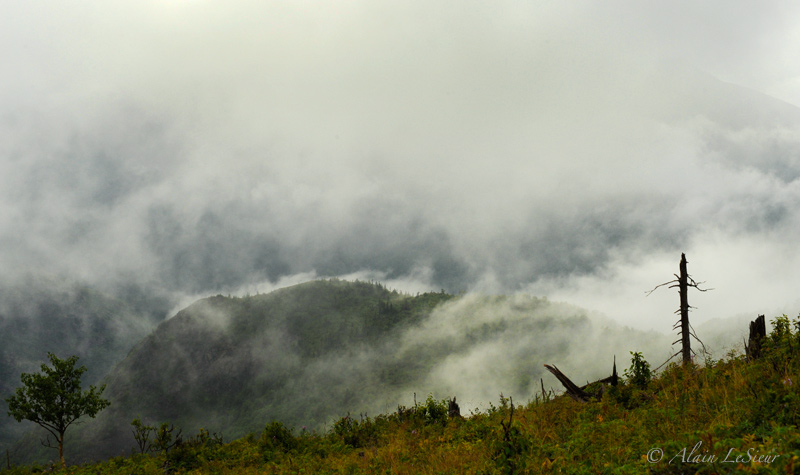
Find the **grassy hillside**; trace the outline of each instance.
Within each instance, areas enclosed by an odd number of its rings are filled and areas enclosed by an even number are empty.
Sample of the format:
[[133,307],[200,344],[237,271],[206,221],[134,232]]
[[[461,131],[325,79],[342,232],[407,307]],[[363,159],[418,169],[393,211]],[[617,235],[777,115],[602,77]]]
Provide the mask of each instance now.
[[[448,418],[446,402],[431,398],[415,406],[372,418],[342,417],[326,433],[292,430],[275,422],[230,443],[203,430],[179,446],[159,453],[115,458],[99,464],[69,467],[64,474],[132,474],[197,473],[231,474],[358,473],[460,474],[465,473],[619,473],[623,474],[736,473],[796,473],[800,466],[800,390],[800,319],[777,318],[760,359],[752,361],[734,353],[719,361],[706,360],[705,366],[670,366],[650,381],[631,365],[625,382],[606,392],[598,402],[581,403],[564,396],[513,402],[501,396],[498,405],[462,418]],[[29,473],[32,468],[23,466],[8,473]]]

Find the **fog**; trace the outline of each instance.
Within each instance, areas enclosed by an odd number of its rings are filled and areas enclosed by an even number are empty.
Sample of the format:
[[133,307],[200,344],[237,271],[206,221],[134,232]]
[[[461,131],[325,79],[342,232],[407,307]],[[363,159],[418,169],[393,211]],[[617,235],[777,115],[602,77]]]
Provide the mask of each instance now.
[[398,352],[401,356],[406,353],[421,355],[441,353],[440,359],[422,379],[421,383],[404,388],[395,395],[396,400],[404,401],[415,387],[424,389],[440,397],[457,394],[464,411],[485,410],[490,402],[496,403],[500,393],[524,402],[540,397],[542,384],[546,391],[564,392],[559,382],[544,369],[544,364],[554,364],[580,385],[611,375],[614,362],[620,375],[629,367],[631,351],[641,351],[657,366],[669,359],[671,338],[656,332],[639,332],[618,325],[600,316],[566,304],[534,299],[528,296],[519,295],[504,299],[495,299],[477,295],[470,295],[441,306],[425,321],[404,333],[399,339]]
[[645,292],[674,277],[682,251],[689,257],[689,273],[715,290],[690,296],[696,323],[744,314],[798,312],[799,263],[793,238],[800,219],[800,84],[798,7],[788,2],[682,2],[657,5],[632,2],[401,2],[226,2],[156,1],[7,3],[0,7],[0,44],[5,72],[0,79],[0,258],[6,282],[39,273],[78,280],[113,291],[130,282],[171,296],[165,315],[200,295],[262,291],[319,276],[362,276],[403,289],[544,295],[597,311],[618,322],[644,329],[671,330],[678,296],[665,288],[645,298]]

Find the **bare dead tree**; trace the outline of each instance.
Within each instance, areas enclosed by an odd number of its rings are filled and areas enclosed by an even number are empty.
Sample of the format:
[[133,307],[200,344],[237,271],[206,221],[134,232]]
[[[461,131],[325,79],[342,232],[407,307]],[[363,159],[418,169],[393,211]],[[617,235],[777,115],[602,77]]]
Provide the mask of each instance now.
[[680,303],[680,307],[675,313],[680,315],[680,319],[673,327],[674,330],[680,329],[680,339],[676,340],[673,344],[681,342],[682,346],[681,352],[684,365],[687,365],[691,360],[693,352],[691,349],[690,337],[694,337],[705,349],[703,342],[697,336],[694,332],[689,322],[688,314],[691,307],[688,302],[688,288],[692,287],[702,292],[714,289],[704,289],[700,287],[704,282],[697,283],[688,273],[685,253],[682,253],[679,267],[680,271],[680,275],[674,274],[676,279],[658,285],[645,294],[648,296],[660,287],[666,286],[679,289]]

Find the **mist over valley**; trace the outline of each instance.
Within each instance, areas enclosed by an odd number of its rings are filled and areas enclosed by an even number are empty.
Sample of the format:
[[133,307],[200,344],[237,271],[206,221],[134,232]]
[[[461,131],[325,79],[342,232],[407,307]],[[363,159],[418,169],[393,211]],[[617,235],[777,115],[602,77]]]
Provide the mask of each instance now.
[[758,4],[682,1],[661,5],[626,2],[402,2],[225,2],[144,0],[78,4],[49,1],[0,5],[0,45],[6,73],[0,79],[0,434],[0,453],[7,448],[20,460],[42,459],[34,426],[7,418],[4,398],[19,385],[20,373],[36,371],[50,353],[79,356],[88,369],[83,384],[105,384],[113,405],[76,430],[71,449],[76,461],[130,450],[130,419],[180,424],[188,434],[201,426],[234,437],[259,429],[271,419],[319,430],[348,412],[378,414],[428,397],[457,397],[464,413],[511,394],[519,402],[559,383],[541,365],[554,364],[579,381],[608,376],[614,356],[621,371],[635,350],[656,366],[674,354],[676,293],[666,288],[645,297],[655,285],[671,280],[685,251],[691,276],[715,290],[690,295],[692,326],[716,359],[740,348],[747,321],[800,312],[800,259],[795,238],[800,224],[800,72],[793,58],[800,57],[800,7],[776,1]]

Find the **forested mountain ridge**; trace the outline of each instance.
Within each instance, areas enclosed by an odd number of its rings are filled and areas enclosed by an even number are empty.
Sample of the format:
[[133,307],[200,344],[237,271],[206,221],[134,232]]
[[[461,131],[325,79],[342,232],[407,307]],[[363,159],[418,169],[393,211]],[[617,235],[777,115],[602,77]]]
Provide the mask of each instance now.
[[[219,398],[250,399],[283,387],[314,360],[336,354],[346,354],[391,338],[393,330],[400,326],[413,324],[429,314],[433,307],[453,297],[443,293],[412,297],[393,292],[378,284],[332,280],[305,283],[266,294],[240,298],[217,296],[201,300],[179,312],[141,342],[111,375],[109,394],[124,404],[143,403],[137,391],[145,390],[146,408],[162,407],[166,416],[171,416],[174,408],[190,405],[204,412],[220,402]],[[159,385],[141,387],[142,383]]]

